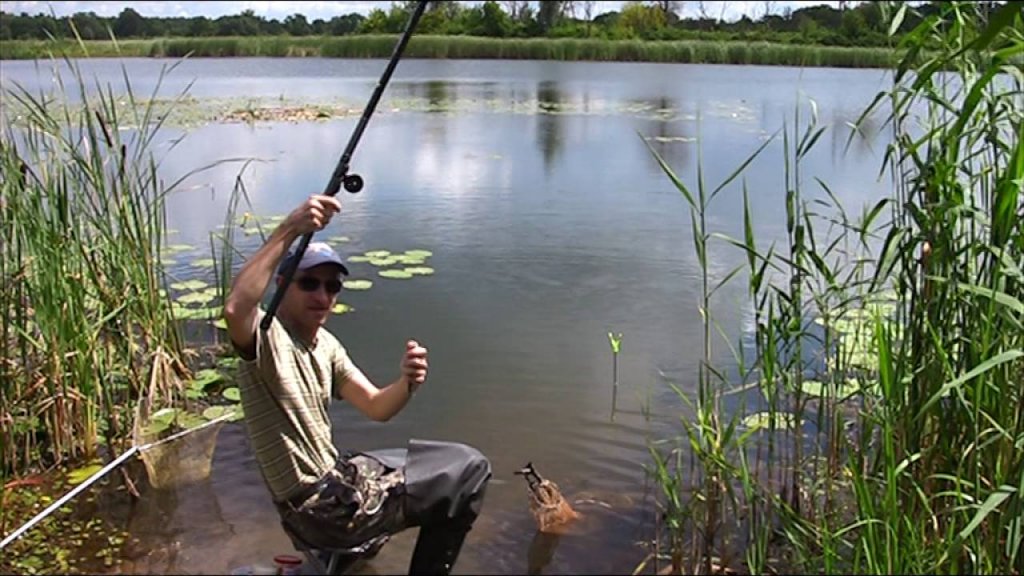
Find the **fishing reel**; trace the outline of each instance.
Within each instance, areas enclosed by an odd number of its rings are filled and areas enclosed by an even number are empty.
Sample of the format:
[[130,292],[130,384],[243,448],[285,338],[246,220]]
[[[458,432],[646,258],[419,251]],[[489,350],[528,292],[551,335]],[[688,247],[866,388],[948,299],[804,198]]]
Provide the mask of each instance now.
[[361,191],[363,187],[364,183],[363,179],[358,175],[352,174],[344,176],[342,184],[346,191],[353,194]]

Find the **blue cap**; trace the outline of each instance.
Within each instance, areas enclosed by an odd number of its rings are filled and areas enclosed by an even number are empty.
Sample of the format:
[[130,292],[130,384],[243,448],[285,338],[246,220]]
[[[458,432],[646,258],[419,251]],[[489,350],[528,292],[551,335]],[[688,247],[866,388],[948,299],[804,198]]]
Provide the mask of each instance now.
[[[338,254],[327,243],[321,242],[313,242],[308,245],[296,270],[305,270],[317,266],[325,264],[333,264],[339,267],[344,275],[349,275],[349,271]],[[278,274],[283,274],[286,267],[296,258],[295,249],[289,251],[288,255],[283,259],[278,269]]]

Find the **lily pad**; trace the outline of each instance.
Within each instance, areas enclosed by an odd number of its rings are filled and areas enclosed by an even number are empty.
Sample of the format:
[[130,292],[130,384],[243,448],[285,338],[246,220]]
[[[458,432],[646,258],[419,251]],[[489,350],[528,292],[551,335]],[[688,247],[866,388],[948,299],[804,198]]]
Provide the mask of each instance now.
[[343,282],[343,287],[347,290],[366,290],[372,287],[373,281],[366,279],[351,279]]
[[215,263],[212,258],[206,258],[202,259],[199,259],[192,262],[191,265],[197,267],[206,268],[210,268],[214,267]]
[[227,330],[228,328],[225,318],[219,318],[210,323],[215,327],[223,330]]
[[354,308],[347,304],[338,302],[332,309],[333,314],[343,314],[349,312],[354,311]]
[[826,396],[843,400],[859,392],[860,389],[856,381],[848,381],[842,384],[826,383],[816,380],[804,380],[801,384],[801,390],[807,395],[821,398]]
[[173,283],[169,286],[171,289],[184,291],[185,290],[201,290],[206,288],[210,285],[204,281],[196,279],[192,279],[186,281]]
[[403,255],[415,257],[427,258],[433,255],[432,251],[427,250],[418,249],[406,250]]
[[218,367],[227,369],[236,368],[240,362],[240,358],[236,356],[227,356],[218,359],[216,363]]
[[207,368],[196,372],[195,377],[189,384],[190,388],[202,390],[211,384],[223,381],[225,379],[223,374],[216,370]]
[[366,256],[372,259],[377,258],[384,258],[393,254],[387,250],[374,250],[365,252],[365,256]]
[[408,279],[413,277],[413,274],[406,270],[388,269],[386,270],[381,270],[377,273],[382,277],[394,279]]
[[357,263],[368,262],[372,259],[370,257],[362,255],[353,255],[348,258],[348,262]]
[[93,463],[77,469],[69,473],[67,478],[70,485],[76,485],[83,482],[95,474],[103,468],[103,465],[99,463]]
[[184,244],[172,244],[174,245],[165,246],[162,251],[163,253],[170,254],[187,251],[194,249],[194,247],[190,245]]
[[203,412],[202,416],[206,419],[211,421],[222,417],[226,415],[232,415],[227,421],[234,421],[241,418],[242,414],[240,405],[218,405],[206,408]]
[[426,260],[425,257],[417,256],[412,256],[403,254],[401,255],[392,256],[396,263],[403,264],[407,266],[416,266],[424,264]]
[[333,243],[344,243],[352,241],[348,236],[335,236],[328,239],[328,242]]
[[240,390],[236,387],[231,387],[222,391],[222,395],[225,399],[236,402],[240,400]]
[[[771,413],[767,412],[758,412],[750,414],[743,418],[742,423],[743,426],[750,429],[770,428],[774,422],[774,428],[779,429],[787,428],[794,429],[796,420],[794,415],[790,413],[780,412]],[[803,424],[802,418],[799,425]]]
[[420,266],[422,267],[408,267],[403,270],[409,274],[416,275],[430,275],[434,274],[434,269],[430,267]]
[[206,422],[201,416],[190,412],[185,412],[180,415],[178,422],[179,426],[185,429],[191,429],[196,428],[202,425]]
[[212,301],[216,298],[215,294],[203,291],[204,292],[191,292],[178,298],[177,301],[183,304],[191,304],[195,303],[202,304],[206,304]]
[[369,263],[374,266],[383,267],[390,266],[397,263],[397,258],[393,257],[380,257],[378,258],[370,258]]

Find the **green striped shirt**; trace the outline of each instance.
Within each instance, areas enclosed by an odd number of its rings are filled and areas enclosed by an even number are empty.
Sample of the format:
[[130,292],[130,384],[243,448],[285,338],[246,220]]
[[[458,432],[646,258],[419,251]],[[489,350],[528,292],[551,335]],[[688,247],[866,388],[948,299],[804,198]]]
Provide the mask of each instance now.
[[[332,394],[340,398],[340,388],[354,367],[345,349],[335,337],[321,327],[312,347],[292,336],[275,317],[268,331],[256,328],[256,359],[250,360],[242,359],[239,365],[239,387],[250,444],[263,475],[276,501],[284,501],[294,495],[301,487],[315,482],[335,466],[339,453],[333,444],[328,409]],[[263,311],[259,311],[257,323],[264,316]]]

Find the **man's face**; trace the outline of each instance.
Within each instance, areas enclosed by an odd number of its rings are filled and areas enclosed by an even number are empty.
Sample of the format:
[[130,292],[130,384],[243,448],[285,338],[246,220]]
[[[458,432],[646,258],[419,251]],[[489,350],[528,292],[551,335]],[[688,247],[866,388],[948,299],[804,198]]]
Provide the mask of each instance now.
[[[330,314],[341,288],[341,270],[336,266],[329,263],[304,270],[298,270],[286,292],[280,307],[285,316],[302,328],[311,329],[321,326]],[[282,282],[280,276],[277,282]]]

